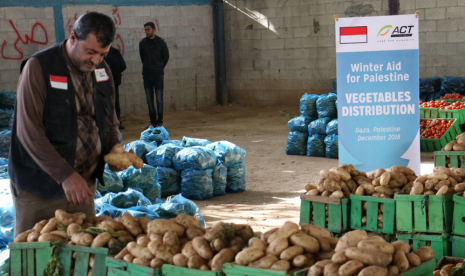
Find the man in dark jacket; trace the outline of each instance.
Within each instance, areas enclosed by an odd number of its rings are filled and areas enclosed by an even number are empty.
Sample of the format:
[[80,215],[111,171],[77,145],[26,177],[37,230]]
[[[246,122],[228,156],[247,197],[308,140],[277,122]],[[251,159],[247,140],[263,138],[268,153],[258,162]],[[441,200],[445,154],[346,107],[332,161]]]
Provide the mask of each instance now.
[[[143,74],[144,86],[149,112],[150,120],[150,124],[155,127],[163,125],[163,100],[164,78],[164,68],[168,62],[169,58],[169,52],[165,41],[160,37],[155,35],[155,26],[153,22],[149,22],[143,25],[147,37],[140,41],[139,46],[140,57],[143,65],[142,76]],[[154,101],[154,89],[156,97],[157,107],[155,110]]]
[[115,89],[115,109],[117,117],[119,121],[119,129],[124,130],[125,128],[121,122],[120,115],[119,91],[119,86],[121,83],[122,77],[122,73],[127,67],[124,59],[119,50],[112,46],[108,54],[104,58],[104,59],[110,68],[111,72],[112,72]]

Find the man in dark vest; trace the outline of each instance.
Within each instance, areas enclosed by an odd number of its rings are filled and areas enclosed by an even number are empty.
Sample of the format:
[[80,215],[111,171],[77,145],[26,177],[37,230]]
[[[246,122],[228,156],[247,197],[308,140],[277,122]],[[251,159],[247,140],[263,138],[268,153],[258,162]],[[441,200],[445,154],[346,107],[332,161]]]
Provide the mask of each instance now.
[[[63,42],[36,53],[25,64],[18,83],[17,96],[13,126],[8,169],[11,180],[11,188],[16,216],[15,227],[15,235],[32,228],[38,221],[54,217],[55,209],[61,209],[70,213],[83,212],[88,216],[95,216],[93,197],[96,189],[96,178],[103,182],[104,163],[103,158],[115,144],[119,143],[118,122],[114,107],[114,91],[112,74],[103,59],[108,52],[115,35],[115,26],[113,20],[106,15],[94,11],[80,16],[72,28],[69,38]],[[109,166],[114,171],[123,169],[119,166]]]
[[[163,101],[164,79],[164,68],[168,62],[169,58],[169,51],[163,38],[155,35],[155,26],[153,22],[149,22],[143,25],[147,37],[140,41],[139,46],[140,57],[143,65],[142,72],[146,97],[150,119],[150,124],[154,127],[163,126]],[[154,101],[156,99],[157,106],[155,109]]]
[[125,61],[123,57],[118,49],[112,46],[107,54],[104,59],[110,68],[113,78],[115,90],[115,109],[117,118],[120,122],[119,129],[124,130],[125,128],[122,123],[120,117],[119,91],[119,85],[121,84],[122,76],[122,72],[126,70],[126,65]]

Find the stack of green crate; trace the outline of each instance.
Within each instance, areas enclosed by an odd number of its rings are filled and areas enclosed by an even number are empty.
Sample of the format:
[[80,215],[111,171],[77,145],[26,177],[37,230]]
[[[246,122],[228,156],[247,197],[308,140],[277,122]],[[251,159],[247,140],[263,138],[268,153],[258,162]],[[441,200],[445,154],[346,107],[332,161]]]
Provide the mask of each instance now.
[[396,214],[396,219],[397,239],[402,240],[408,243],[415,249],[422,246],[431,246],[435,253],[437,261],[443,256],[449,256],[451,252],[451,244],[450,235],[452,228],[453,206],[453,194],[443,196],[429,195],[411,195],[395,194]]
[[452,257],[465,257],[465,199],[462,195],[464,193],[458,193],[453,196],[454,208],[453,222],[452,229]]
[[[430,152],[436,151],[440,151],[446,144],[456,139],[456,136],[462,133],[459,122],[457,119],[445,119],[447,120],[451,120],[455,121],[452,124],[440,138],[421,138],[420,136],[420,141],[421,151]],[[434,119],[432,123],[434,123]]]
[[319,196],[301,195],[300,224],[311,224],[319,226],[333,233],[341,234],[342,233],[349,229],[349,216],[350,208],[349,199],[336,199],[328,197]]
[[420,107],[420,119],[433,119],[438,118],[439,114],[439,110],[438,108]]
[[450,119],[457,119],[459,124],[464,124],[465,122],[465,108],[461,108],[463,109],[439,109],[439,117],[437,118],[443,119],[441,118]]
[[[350,197],[350,229],[363,229],[367,231],[374,231],[389,234],[395,234],[395,203],[394,199],[355,195],[351,194]],[[378,215],[378,209],[382,203],[383,209],[383,216],[382,227],[379,226]],[[363,205],[367,203],[366,212],[366,224],[362,223]]]

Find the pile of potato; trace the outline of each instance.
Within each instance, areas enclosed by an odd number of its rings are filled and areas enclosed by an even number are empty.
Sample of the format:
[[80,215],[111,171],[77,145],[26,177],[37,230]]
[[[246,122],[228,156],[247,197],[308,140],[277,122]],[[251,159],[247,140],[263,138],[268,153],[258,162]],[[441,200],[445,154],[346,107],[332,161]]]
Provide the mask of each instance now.
[[[461,261],[459,262],[455,263],[449,263],[440,265],[440,269],[434,270],[433,272],[433,276],[447,276],[452,274],[451,271],[452,269],[457,268],[462,268],[463,264],[463,262]],[[438,265],[439,267],[439,264]],[[462,272],[463,274],[463,271]]]
[[456,140],[454,140],[446,144],[441,150],[442,151],[465,151],[465,133],[463,133],[456,136]]
[[433,173],[425,175],[420,176],[414,181],[413,186],[410,192],[411,195],[445,195],[453,193],[465,191],[465,183],[461,182],[465,181],[465,170],[461,168],[456,168],[436,167],[433,169]]
[[321,178],[314,185],[310,184],[305,185],[306,195],[320,196],[324,196],[333,198],[337,199],[348,198],[352,194],[356,192],[357,186],[353,178],[359,176],[360,174],[364,175],[363,172],[356,171],[354,166],[351,164],[342,164],[337,167],[334,167],[329,170],[321,170],[319,174]]
[[330,259],[334,252],[334,247],[336,246],[338,239],[331,237],[330,232],[318,226],[307,224],[300,226],[298,224],[288,221],[278,228],[274,228],[262,234],[260,238],[254,237],[249,240],[248,246],[238,253],[235,258],[235,264],[243,266],[248,266],[263,269],[269,269],[283,271],[288,271],[294,269],[309,267],[313,264],[315,260]]
[[367,233],[363,230],[355,230],[347,233],[340,238],[334,250],[335,252],[331,259],[324,260],[316,262],[309,270],[308,276],[387,276],[391,276],[398,275],[422,264],[434,258],[434,251],[429,247],[421,247],[410,253],[410,245],[402,241],[397,241],[389,243],[379,236],[368,237]]

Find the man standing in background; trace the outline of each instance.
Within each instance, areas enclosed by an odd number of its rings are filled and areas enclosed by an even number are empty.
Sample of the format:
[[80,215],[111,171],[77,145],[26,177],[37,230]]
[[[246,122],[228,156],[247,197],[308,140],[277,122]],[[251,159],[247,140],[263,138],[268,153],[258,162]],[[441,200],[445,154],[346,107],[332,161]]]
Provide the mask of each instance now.
[[[168,62],[169,58],[169,52],[165,41],[160,37],[155,35],[155,26],[153,22],[149,22],[143,25],[147,37],[140,41],[139,46],[140,57],[143,65],[142,73],[144,82],[144,87],[149,111],[150,123],[153,127],[163,126],[163,99],[164,77],[164,68]],[[155,110],[154,101],[156,99],[157,106]],[[154,91],[156,97],[154,100]]]
[[119,121],[119,129],[124,130],[125,128],[122,123],[120,117],[119,89],[120,83],[121,85],[122,73],[127,67],[124,59],[121,54],[119,50],[112,46],[111,47],[109,53],[103,58],[109,66],[113,76],[114,85],[115,89],[115,109],[118,121]]

